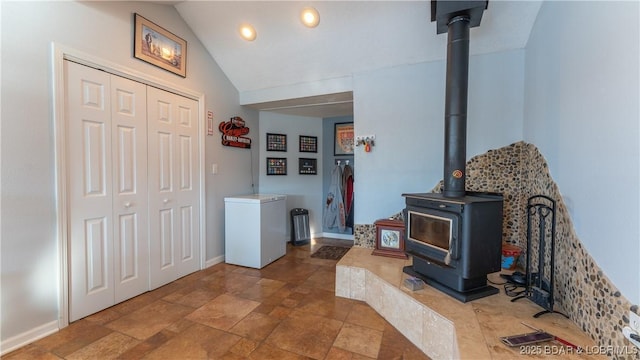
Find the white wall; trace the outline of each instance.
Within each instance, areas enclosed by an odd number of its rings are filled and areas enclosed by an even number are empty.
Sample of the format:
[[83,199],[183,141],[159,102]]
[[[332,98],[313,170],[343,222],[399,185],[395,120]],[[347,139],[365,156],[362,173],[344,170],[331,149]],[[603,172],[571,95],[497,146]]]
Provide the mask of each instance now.
[[[259,136],[261,140],[259,164],[260,193],[275,194],[287,194],[287,233],[290,237],[291,226],[289,212],[292,208],[304,208],[309,210],[309,220],[312,237],[322,234],[322,214],[323,206],[322,183],[323,173],[322,164],[323,160],[322,155],[323,151],[322,144],[322,119],[320,118],[286,115],[269,112],[260,112],[259,116],[260,126],[260,132]],[[287,152],[266,151],[266,133],[287,134]],[[266,175],[266,157],[274,157],[287,158],[287,175]],[[298,170],[298,158],[317,158],[318,175],[299,175]],[[299,135],[316,136],[318,139],[318,153],[299,153]]]
[[[54,145],[52,98],[51,43],[54,42],[180,86],[206,95],[206,109],[214,112],[216,124],[236,115],[244,118],[251,129],[250,138],[258,133],[257,112],[242,109],[238,104],[238,93],[179,16],[173,7],[145,2],[17,2],[1,1],[2,48],[1,171],[2,195],[1,262],[1,339],[4,352],[7,345],[56,324],[58,319],[59,281],[59,254],[56,224]],[[216,129],[215,136],[206,137],[206,167],[215,162],[219,165],[219,175],[206,174],[207,227],[206,242],[206,258],[220,261],[223,254],[224,242],[223,196],[251,191],[251,154],[257,158],[257,151],[221,147],[220,134]],[[187,78],[182,78],[132,57],[133,19],[134,11],[187,40],[188,44]]]
[[[356,135],[376,135],[375,145],[370,153],[365,153],[361,146],[355,149],[355,187],[357,194],[355,205],[355,224],[372,224],[375,220],[393,215],[404,208],[403,193],[428,192],[443,178],[445,63],[440,61],[384,69],[354,75],[354,118]],[[467,136],[467,159],[491,149],[498,148],[522,140],[523,82],[524,50],[518,50],[503,53],[474,56],[470,58]]]
[[636,304],[640,303],[640,210],[639,87],[639,2],[606,2],[578,1],[574,2],[544,2],[527,45],[525,76],[525,107],[524,140],[535,144],[548,161],[551,174],[559,186],[570,212],[578,236],[588,251],[605,273],[629,300]]

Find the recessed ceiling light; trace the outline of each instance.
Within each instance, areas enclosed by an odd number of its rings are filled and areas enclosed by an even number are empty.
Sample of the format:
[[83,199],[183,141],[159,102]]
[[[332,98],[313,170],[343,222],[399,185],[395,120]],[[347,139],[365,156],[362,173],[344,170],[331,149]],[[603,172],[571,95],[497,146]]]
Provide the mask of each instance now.
[[253,26],[249,24],[242,24],[239,29],[239,32],[242,38],[248,41],[252,41],[256,39],[257,34]]
[[300,16],[302,23],[306,26],[310,28],[314,28],[315,27],[319,24],[320,18],[318,11],[315,8],[311,7],[305,7],[302,11]]

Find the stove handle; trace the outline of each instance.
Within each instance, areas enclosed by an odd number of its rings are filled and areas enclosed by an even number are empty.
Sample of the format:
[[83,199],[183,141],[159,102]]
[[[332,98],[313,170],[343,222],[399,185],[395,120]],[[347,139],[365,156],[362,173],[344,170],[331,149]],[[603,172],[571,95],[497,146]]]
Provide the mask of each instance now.
[[450,257],[450,259],[455,259],[455,260],[459,259],[458,243],[458,239],[457,236],[452,236],[449,248],[449,253],[448,257]]

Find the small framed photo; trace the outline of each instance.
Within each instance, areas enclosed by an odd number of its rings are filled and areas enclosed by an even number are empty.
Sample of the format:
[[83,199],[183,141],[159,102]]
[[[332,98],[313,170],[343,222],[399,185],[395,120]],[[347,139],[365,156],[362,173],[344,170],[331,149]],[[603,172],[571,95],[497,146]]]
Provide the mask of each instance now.
[[318,149],[317,144],[317,137],[313,136],[309,136],[301,135],[299,137],[299,152],[304,152],[317,153]]
[[266,151],[276,151],[287,152],[287,134],[282,134],[266,133]]
[[353,155],[354,151],[354,126],[352,121],[348,123],[336,123],[334,131],[334,156],[345,155]]
[[134,21],[135,22],[134,41],[134,57],[171,72],[186,78],[187,48],[187,42],[183,39],[136,13]]
[[317,159],[309,158],[299,158],[299,174],[306,175],[317,175]]
[[405,252],[405,229],[404,222],[400,220],[380,219],[373,223],[376,227],[376,241],[375,248],[372,254],[375,255],[407,259],[407,256]]
[[267,157],[267,175],[287,175],[287,158],[277,158]]

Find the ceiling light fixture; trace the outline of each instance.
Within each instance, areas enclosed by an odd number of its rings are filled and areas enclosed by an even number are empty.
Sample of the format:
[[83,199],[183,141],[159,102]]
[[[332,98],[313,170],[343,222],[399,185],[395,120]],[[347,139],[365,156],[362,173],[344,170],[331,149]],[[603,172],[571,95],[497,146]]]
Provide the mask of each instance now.
[[302,23],[306,26],[310,28],[314,28],[315,27],[319,24],[320,18],[318,11],[315,8],[311,7],[305,7],[302,11],[300,16]]
[[253,26],[249,24],[242,24],[239,29],[240,36],[244,39],[248,41],[252,41],[256,39],[257,34]]

